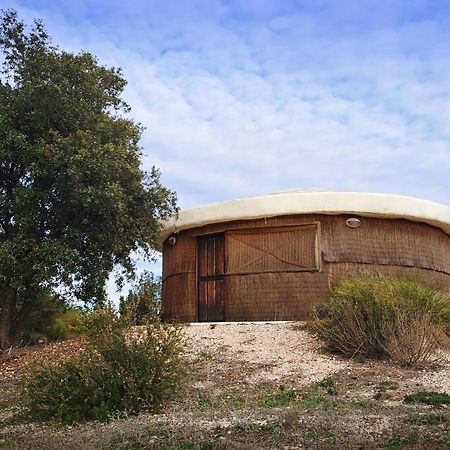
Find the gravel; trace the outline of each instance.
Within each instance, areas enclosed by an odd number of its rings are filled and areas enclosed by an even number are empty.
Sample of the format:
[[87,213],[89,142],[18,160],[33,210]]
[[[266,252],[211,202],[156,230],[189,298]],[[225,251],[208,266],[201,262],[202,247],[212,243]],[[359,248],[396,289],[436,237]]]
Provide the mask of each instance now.
[[265,381],[269,382],[295,378],[297,385],[310,384],[345,368],[348,363],[331,356],[319,354],[320,344],[312,335],[303,330],[294,329],[293,323],[263,322],[244,323],[196,324],[186,328],[188,348],[189,354],[193,357],[203,352],[207,352],[218,361],[229,360],[243,368],[253,365],[257,366],[259,370],[247,371],[241,370],[243,380],[250,384]]

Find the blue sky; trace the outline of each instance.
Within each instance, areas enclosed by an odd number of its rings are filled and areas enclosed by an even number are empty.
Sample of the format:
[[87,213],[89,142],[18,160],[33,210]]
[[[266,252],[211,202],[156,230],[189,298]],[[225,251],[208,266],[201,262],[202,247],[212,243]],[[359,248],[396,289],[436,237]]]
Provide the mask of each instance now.
[[132,116],[146,128],[142,141],[145,168],[155,164],[162,169],[164,183],[178,193],[180,206],[184,207],[287,189],[313,187],[339,190],[385,192],[409,195],[450,204],[450,1],[347,1],[195,0],[150,1],[84,0],[63,1],[39,0],[1,0],[2,8],[15,8],[28,23],[35,17],[43,19],[56,44],[70,51],[88,50],[97,55],[102,64],[121,66],[128,83],[124,96],[132,108]]

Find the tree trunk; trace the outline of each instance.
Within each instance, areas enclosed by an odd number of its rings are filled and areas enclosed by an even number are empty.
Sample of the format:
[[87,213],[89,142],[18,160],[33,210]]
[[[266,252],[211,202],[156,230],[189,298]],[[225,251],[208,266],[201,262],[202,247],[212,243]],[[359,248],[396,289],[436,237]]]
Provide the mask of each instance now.
[[0,294],[3,296],[0,311],[0,349],[4,349],[10,347],[14,342],[13,329],[16,312],[16,294],[15,290],[11,289],[7,289]]
[[15,319],[11,327],[11,336],[15,344],[23,341],[24,337],[25,327],[33,308],[34,304],[33,298],[34,291],[26,291],[24,300],[20,308],[16,307]]

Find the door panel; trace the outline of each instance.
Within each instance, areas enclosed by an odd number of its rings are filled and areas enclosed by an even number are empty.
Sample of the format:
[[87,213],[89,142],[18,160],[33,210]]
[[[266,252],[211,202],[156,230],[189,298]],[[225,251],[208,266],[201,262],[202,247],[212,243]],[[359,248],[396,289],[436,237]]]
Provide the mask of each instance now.
[[224,258],[224,234],[208,236],[198,238],[198,321],[224,321],[223,294]]
[[224,234],[198,238],[198,272],[199,278],[205,278],[217,276],[223,276],[224,272]]
[[216,280],[214,281],[203,281],[199,282],[199,321],[224,321],[223,300],[223,280]]
[[319,271],[318,246],[318,229],[316,224],[291,227],[275,228],[264,230],[240,230],[227,232],[227,274],[246,274],[270,272],[280,272]]

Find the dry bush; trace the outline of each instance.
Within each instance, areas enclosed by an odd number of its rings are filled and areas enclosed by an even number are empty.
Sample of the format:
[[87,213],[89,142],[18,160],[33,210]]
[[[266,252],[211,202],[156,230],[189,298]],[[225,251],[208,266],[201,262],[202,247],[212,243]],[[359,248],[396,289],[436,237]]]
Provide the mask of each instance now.
[[448,347],[449,339],[443,326],[435,323],[429,313],[421,311],[413,311],[397,309],[394,321],[388,325],[384,331],[386,351],[392,359],[404,365],[411,366],[422,366],[431,363],[437,363],[440,359],[439,348]]
[[328,300],[318,308],[314,328],[319,337],[323,340],[329,350],[338,352],[348,356],[360,355],[368,357],[389,357],[403,364],[413,365],[424,364],[433,360],[441,347],[447,343],[450,332],[450,296],[417,282],[389,277],[363,274],[345,280],[334,287]]

